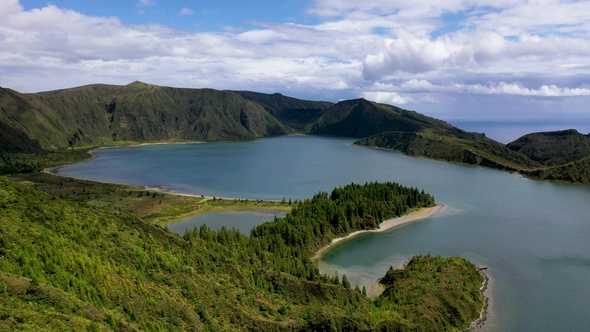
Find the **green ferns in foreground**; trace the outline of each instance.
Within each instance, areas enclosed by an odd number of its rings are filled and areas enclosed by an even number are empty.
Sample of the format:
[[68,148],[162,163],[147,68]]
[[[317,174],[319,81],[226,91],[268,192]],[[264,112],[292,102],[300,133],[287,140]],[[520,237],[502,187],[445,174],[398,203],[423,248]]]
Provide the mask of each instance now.
[[[479,292],[472,292],[482,284],[473,265],[464,260],[437,258],[426,263],[416,262],[422,273],[398,276],[393,284],[399,297],[391,297],[387,291],[373,303],[358,290],[351,290],[346,280],[320,275],[309,253],[333,237],[355,229],[374,227],[380,220],[403,212],[398,209],[432,204],[432,196],[392,184],[351,185],[334,191],[329,197],[325,192],[298,204],[290,216],[261,226],[249,237],[232,230],[213,231],[204,226],[182,237],[147,223],[132,215],[106,211],[61,199],[41,191],[0,178],[0,318],[0,330],[99,331],[156,330],[223,331],[245,330],[268,331],[317,330],[349,330],[368,331],[383,327],[405,330],[420,326],[427,330],[456,330],[466,327],[483,305]],[[427,312],[432,317],[442,317],[426,324],[417,317]],[[420,287],[428,297],[416,297],[416,287]],[[448,299],[460,299],[460,305]],[[297,221],[297,228],[287,225]],[[448,315],[457,311],[460,315]]]

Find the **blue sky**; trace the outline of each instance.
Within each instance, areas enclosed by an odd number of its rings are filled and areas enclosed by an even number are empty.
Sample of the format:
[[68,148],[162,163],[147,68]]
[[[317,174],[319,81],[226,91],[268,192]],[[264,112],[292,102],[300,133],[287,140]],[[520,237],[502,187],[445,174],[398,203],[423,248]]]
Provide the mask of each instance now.
[[558,125],[590,122],[590,1],[562,0],[441,0],[314,0],[258,1],[68,0],[43,1],[31,0],[3,0],[0,9],[0,86],[23,92],[37,92],[95,83],[126,84],[138,80],[154,84],[179,87],[248,90],[270,93],[278,92],[300,98],[335,101],[361,97],[410,109],[449,121],[514,121],[520,123],[540,120]]
[[228,27],[245,29],[254,27],[256,21],[273,22],[277,23],[298,21],[311,19],[302,17],[308,4],[308,1],[298,0],[275,1],[267,0],[260,0],[248,2],[233,0],[200,1],[178,0],[169,1],[157,0],[132,1],[128,0],[58,0],[54,1],[34,0],[22,0],[21,4],[26,11],[53,5],[63,9],[70,9],[91,16],[115,16],[127,24],[160,24],[179,29],[193,31],[226,31]]

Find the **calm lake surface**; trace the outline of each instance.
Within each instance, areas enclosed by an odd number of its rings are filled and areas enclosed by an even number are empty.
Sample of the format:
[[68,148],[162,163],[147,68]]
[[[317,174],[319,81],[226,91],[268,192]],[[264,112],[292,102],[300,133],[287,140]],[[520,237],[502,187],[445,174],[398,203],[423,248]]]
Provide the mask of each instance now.
[[522,178],[517,175],[476,167],[460,165],[404,156],[398,153],[352,146],[353,140],[292,136],[241,143],[221,143],[157,145],[95,150],[96,158],[84,163],[60,168],[59,174],[86,179],[141,185],[162,185],[178,192],[212,196],[257,199],[301,199],[351,182],[390,181],[424,189],[434,195],[437,201],[446,205],[446,210],[434,217],[402,226],[385,233],[363,235],[337,247],[326,255],[320,263],[322,271],[343,273],[354,283],[368,286],[384,275],[389,266],[397,266],[413,255],[430,253],[434,255],[466,257],[476,264],[489,266],[488,273],[492,279],[491,292],[492,297],[490,318],[482,330],[491,331],[590,331],[590,187],[542,182]]
[[189,218],[181,222],[173,223],[167,225],[169,230],[183,236],[187,230],[191,230],[199,227],[204,224],[211,229],[218,231],[223,227],[230,229],[234,228],[240,231],[242,234],[249,235],[251,230],[256,226],[265,222],[274,220],[275,216],[279,218],[287,216],[285,212],[270,211],[264,210],[258,211],[242,211],[238,212],[234,211],[218,213],[207,214],[195,217]]

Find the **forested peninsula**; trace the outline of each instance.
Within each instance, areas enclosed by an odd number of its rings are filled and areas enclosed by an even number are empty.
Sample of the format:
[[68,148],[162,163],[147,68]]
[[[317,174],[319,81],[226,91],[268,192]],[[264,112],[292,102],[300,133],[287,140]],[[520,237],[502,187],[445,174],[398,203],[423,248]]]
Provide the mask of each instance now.
[[[285,217],[258,226],[247,236],[225,228],[216,233],[205,226],[180,236],[131,213],[94,207],[76,198],[85,195],[59,196],[33,187],[0,177],[0,290],[0,330],[91,331],[183,330],[204,331],[431,331],[464,329],[478,317],[485,302],[480,289],[483,280],[477,269],[465,259],[424,256],[414,257],[406,269],[395,273],[390,271],[381,281],[387,290],[374,301],[366,297],[363,290],[351,286],[346,276],[321,275],[310,256],[333,239],[357,230],[376,228],[382,220],[404,214],[413,209],[432,206],[435,198],[423,191],[390,183],[353,184],[327,192],[322,192],[309,199],[292,202],[292,211]],[[138,190],[137,200],[162,200],[162,193],[148,194]],[[100,189],[116,196],[122,189],[116,185],[101,184]]]

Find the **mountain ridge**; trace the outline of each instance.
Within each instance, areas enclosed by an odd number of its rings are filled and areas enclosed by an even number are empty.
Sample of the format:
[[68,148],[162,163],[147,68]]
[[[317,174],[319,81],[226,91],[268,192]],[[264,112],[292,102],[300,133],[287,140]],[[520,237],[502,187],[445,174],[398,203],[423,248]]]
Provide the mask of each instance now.
[[[468,132],[437,119],[409,110],[360,98],[333,103],[325,101],[308,101],[278,94],[266,94],[257,92],[165,87],[136,81],[126,85],[94,84],[71,88],[27,94],[0,87],[0,153],[29,153],[89,146],[105,146],[149,142],[208,141],[246,141],[260,138],[300,133],[314,135],[359,138],[358,145],[396,150],[411,155],[520,172],[531,177],[541,178],[535,170],[572,163],[590,156],[590,138],[571,130],[550,134],[528,134],[506,145],[488,138],[483,134]],[[571,182],[571,176],[559,177],[553,169],[551,179]]]
[[584,135],[573,129],[566,130],[532,133],[523,136],[514,141],[507,144],[508,148],[526,155],[530,158],[543,164],[549,166],[554,166],[574,162],[590,155],[590,134]]

